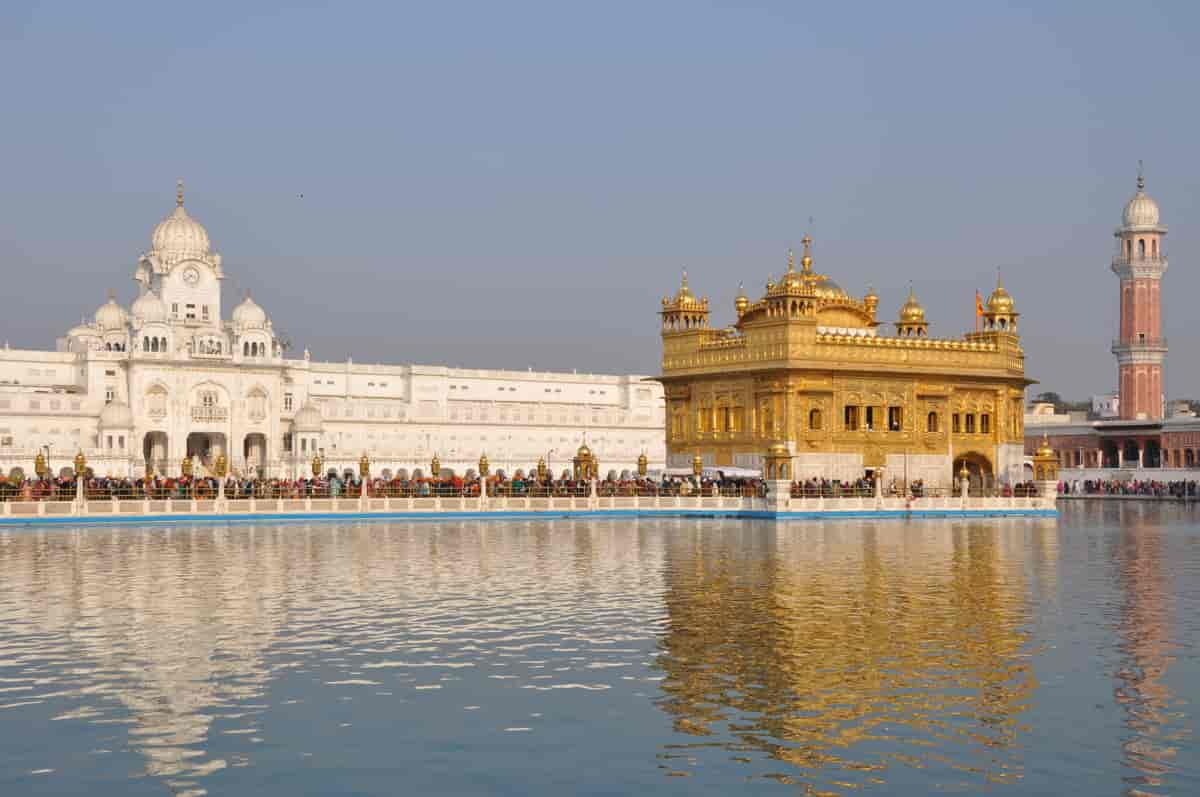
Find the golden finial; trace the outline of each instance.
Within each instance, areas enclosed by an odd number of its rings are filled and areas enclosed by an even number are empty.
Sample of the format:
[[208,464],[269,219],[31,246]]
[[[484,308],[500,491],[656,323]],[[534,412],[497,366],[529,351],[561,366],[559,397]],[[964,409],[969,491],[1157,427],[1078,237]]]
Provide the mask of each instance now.
[[182,178],[177,180],[177,207],[183,208],[184,203],[184,184]]
[[806,233],[802,240],[803,250],[803,255],[801,261],[802,267],[805,272],[811,272],[811,268],[813,261],[811,254],[812,237]]
[[793,249],[789,247],[787,251],[787,273],[794,273],[794,254]]
[[1139,193],[1144,190],[1144,176],[1143,161],[1139,158],[1138,163],[1137,188]]

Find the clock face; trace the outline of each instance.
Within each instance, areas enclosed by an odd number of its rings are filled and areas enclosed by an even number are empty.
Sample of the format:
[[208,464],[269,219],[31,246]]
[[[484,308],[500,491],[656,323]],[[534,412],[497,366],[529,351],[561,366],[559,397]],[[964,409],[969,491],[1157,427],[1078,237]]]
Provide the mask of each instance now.
[[199,270],[193,266],[189,266],[184,271],[182,275],[185,282],[190,286],[194,287],[199,282],[200,276]]

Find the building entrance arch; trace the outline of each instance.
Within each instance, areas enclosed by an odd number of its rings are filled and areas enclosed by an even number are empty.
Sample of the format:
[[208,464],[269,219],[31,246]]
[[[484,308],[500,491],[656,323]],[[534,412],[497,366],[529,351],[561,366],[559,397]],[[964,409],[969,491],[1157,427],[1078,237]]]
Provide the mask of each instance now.
[[1122,446],[1122,454],[1121,461],[1117,466],[1137,466],[1139,454],[1136,440],[1126,440]]
[[223,433],[192,432],[188,435],[186,453],[189,458],[196,458],[206,467],[211,466],[217,457],[226,452],[226,439]]
[[953,471],[951,483],[957,484],[960,473],[965,465],[969,475],[970,487],[974,489],[986,489],[994,486],[994,471],[990,460],[980,452],[965,452],[955,457],[953,463]]
[[249,433],[244,437],[242,455],[247,473],[253,473],[266,466],[267,462],[267,441],[264,433]]
[[161,431],[153,431],[146,434],[143,441],[143,456],[144,462],[151,466],[155,473],[166,473],[168,464],[169,440],[168,435]]
[[1159,441],[1154,439],[1144,441],[1143,450],[1143,456],[1142,461],[1143,467],[1150,468],[1157,468],[1162,467],[1162,453]]

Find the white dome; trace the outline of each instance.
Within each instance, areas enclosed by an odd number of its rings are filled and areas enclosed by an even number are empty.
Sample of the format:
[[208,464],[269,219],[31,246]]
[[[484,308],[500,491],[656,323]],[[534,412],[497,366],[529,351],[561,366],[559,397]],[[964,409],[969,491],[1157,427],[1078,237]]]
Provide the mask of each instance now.
[[142,323],[166,322],[167,318],[167,310],[165,304],[154,291],[146,291],[134,301],[131,307],[131,313],[134,318]]
[[98,338],[99,334],[95,327],[85,323],[81,323],[67,332],[67,337],[82,338]]
[[323,419],[319,408],[309,399],[296,414],[293,419],[293,431],[298,432],[320,432],[323,427]]
[[210,253],[210,243],[206,229],[197,221],[190,217],[183,206],[182,180],[180,181],[177,194],[177,206],[173,212],[157,225],[152,235],[152,248],[162,263],[169,265],[188,259],[202,259]]
[[128,323],[128,313],[116,303],[115,299],[110,295],[108,301],[97,310],[95,316],[95,325],[103,332],[118,330],[124,329]]
[[265,327],[267,323],[267,316],[264,310],[251,299],[248,293],[244,300],[233,310],[232,317],[234,324],[240,327],[254,327],[258,328]]
[[134,426],[133,414],[128,404],[114,401],[105,406],[100,416],[100,427],[107,429],[128,429]]
[[1139,176],[1138,181],[1138,189],[1136,193],[1127,203],[1123,212],[1122,220],[1125,227],[1155,227],[1159,226],[1160,216],[1159,207],[1155,201],[1144,193],[1144,179]]

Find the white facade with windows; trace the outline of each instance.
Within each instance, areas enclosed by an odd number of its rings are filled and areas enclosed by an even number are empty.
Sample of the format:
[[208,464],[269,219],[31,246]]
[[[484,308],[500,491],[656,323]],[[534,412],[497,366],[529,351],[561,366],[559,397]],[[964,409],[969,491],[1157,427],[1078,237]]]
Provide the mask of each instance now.
[[138,294],[127,311],[113,295],[86,321],[68,331],[54,351],[0,350],[0,467],[31,471],[35,455],[48,449],[51,467],[59,472],[81,449],[98,475],[140,475],[148,461],[159,474],[178,475],[183,458],[192,457],[200,472],[223,452],[234,472],[286,476],[308,474],[313,456],[319,452],[328,468],[355,468],[364,452],[371,460],[373,473],[424,468],[436,453],[443,466],[462,474],[486,452],[493,469],[529,469],[543,456],[556,474],[568,466],[583,437],[596,453],[603,471],[632,469],[643,451],[654,469],[665,462],[663,390],[659,382],[637,375],[614,376],[312,361],[307,351],[299,359],[289,359],[264,310],[247,295],[225,320],[221,307],[222,261],[210,247],[207,231],[185,211],[181,187],[175,209],[153,232],[150,250],[139,258],[134,273]]

